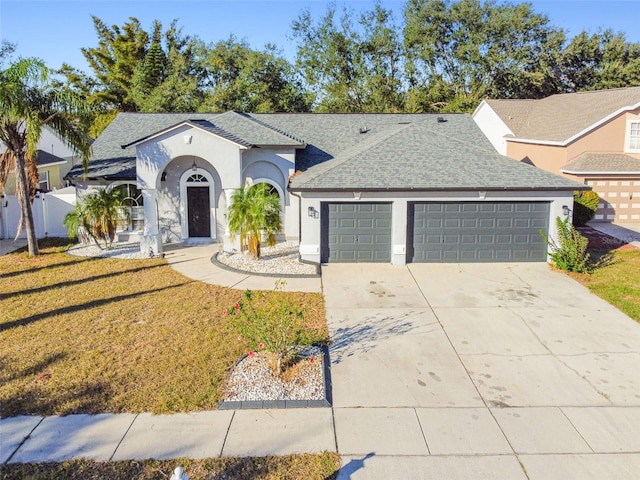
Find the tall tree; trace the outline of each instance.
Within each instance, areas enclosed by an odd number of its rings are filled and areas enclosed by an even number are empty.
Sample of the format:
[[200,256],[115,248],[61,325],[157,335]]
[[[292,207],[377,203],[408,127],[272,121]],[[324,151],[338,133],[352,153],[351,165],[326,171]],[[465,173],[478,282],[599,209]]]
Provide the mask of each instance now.
[[204,111],[214,111],[235,110],[260,113],[277,112],[303,112],[309,110],[310,102],[294,72],[292,65],[281,56],[279,50],[273,45],[267,45],[263,51],[252,50],[246,41],[240,41],[231,35],[227,40],[219,42],[209,48],[203,65],[206,70],[207,79],[204,103],[200,109]]
[[504,98],[537,98],[556,92],[559,88],[554,67],[564,40],[564,32],[551,26],[547,17],[534,12],[530,4],[496,3],[490,0],[408,0],[405,11],[404,41],[408,56],[407,71],[414,96],[434,104],[421,104],[424,111],[473,107],[484,96]]
[[110,28],[94,15],[93,20],[95,30],[98,36],[98,47],[81,48],[83,55],[92,69],[100,87],[87,99],[91,104],[103,106],[120,111],[130,112],[138,110],[132,95],[133,78],[137,68],[144,62],[149,42],[149,34],[143,30],[139,21],[133,17],[121,28],[115,25]]
[[204,84],[206,76],[206,71],[203,60],[206,55],[207,49],[199,39],[183,35],[181,29],[176,26],[178,21],[174,20],[164,35],[164,48],[161,36],[161,25],[158,21],[154,22],[154,31],[152,40],[143,63],[137,66],[137,73],[133,81],[133,97],[139,111],[144,112],[187,112],[196,111],[202,103],[204,98]]
[[564,92],[569,92],[623,87],[640,85],[640,43],[629,43],[623,33],[615,33],[609,29],[591,35],[584,31],[573,38],[563,51],[560,64]]
[[85,167],[88,163],[90,152],[90,140],[81,127],[84,123],[80,120],[88,114],[86,104],[68,90],[62,92],[51,87],[48,68],[39,59],[29,58],[19,60],[0,72],[0,140],[7,147],[0,156],[0,187],[4,185],[9,172],[14,168],[16,177],[16,187],[21,209],[21,213],[18,235],[24,227],[26,231],[29,254],[36,256],[39,252],[31,205],[38,185],[38,175],[36,161],[37,146],[45,125],[74,151],[82,155]]
[[162,26],[159,21],[155,20],[153,26],[154,30],[150,46],[146,52],[142,65],[139,65],[139,73],[138,86],[142,92],[148,94],[154,88],[161,84],[165,77],[165,72],[167,59],[161,45]]
[[376,3],[372,11],[363,11],[355,23],[352,14],[346,7],[338,19],[335,7],[329,6],[325,14],[318,22],[314,21],[309,10],[303,11],[292,25],[292,35],[298,40],[297,66],[304,73],[306,82],[314,91],[316,99],[315,110],[330,112],[369,112],[398,111],[402,109],[402,73],[403,53],[391,11]]
[[151,34],[144,30],[138,19],[132,17],[121,27],[114,25],[109,27],[97,17],[93,17],[94,27],[98,37],[98,46],[81,49],[94,75],[88,76],[66,65],[59,71],[67,78],[64,86],[84,96],[95,109],[96,115],[91,131],[93,135],[98,135],[118,111],[173,112],[195,111],[202,102],[205,71],[200,59],[207,52],[201,41],[194,37],[183,35],[175,19],[165,32],[159,20],[154,20]]
[[0,43],[0,68],[4,65],[6,61],[8,61],[16,50],[16,45],[5,40],[1,40]]

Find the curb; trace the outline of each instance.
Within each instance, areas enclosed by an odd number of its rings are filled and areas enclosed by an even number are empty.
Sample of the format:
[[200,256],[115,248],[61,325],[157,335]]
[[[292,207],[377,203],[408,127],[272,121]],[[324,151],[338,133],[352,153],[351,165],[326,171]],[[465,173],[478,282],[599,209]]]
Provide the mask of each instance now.
[[264,409],[312,408],[332,407],[332,386],[330,368],[329,348],[325,345],[320,346],[323,352],[323,374],[325,398],[321,400],[269,400],[247,401],[221,401],[218,405],[218,410]]
[[229,266],[219,261],[216,257],[222,252],[216,252],[211,258],[211,263],[220,268],[229,271],[236,273],[244,274],[253,276],[257,276],[277,278],[321,278],[320,267],[319,264],[315,266],[317,273],[313,274],[286,274],[266,273],[252,272],[250,271],[237,269]]

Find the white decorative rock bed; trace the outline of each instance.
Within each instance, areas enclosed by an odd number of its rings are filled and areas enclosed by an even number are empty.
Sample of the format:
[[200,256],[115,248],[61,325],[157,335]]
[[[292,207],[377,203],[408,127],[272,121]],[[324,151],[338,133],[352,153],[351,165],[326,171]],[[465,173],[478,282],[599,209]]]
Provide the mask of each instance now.
[[269,359],[267,354],[258,352],[252,355],[246,355],[239,360],[228,375],[222,401],[219,405],[219,409],[272,408],[295,408],[331,406],[330,389],[330,376],[328,364],[328,349],[324,347],[314,346],[302,352],[297,364],[284,373],[281,377],[276,377],[269,365]]

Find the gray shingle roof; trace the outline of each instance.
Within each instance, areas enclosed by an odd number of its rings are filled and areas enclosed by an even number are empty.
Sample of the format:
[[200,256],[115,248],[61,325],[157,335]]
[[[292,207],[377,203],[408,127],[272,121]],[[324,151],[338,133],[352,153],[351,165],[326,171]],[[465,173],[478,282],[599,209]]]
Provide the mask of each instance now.
[[36,162],[38,167],[43,167],[49,165],[60,163],[64,163],[67,161],[62,158],[42,150],[37,150],[36,155]]
[[629,155],[613,153],[586,153],[571,161],[561,168],[562,172],[579,174],[584,173],[632,173],[636,174],[640,173],[640,159]]
[[[185,122],[189,122],[213,133],[246,146],[292,146],[298,148],[305,146],[303,142],[255,119],[248,115],[236,112],[207,114],[199,113],[159,113],[155,114],[135,113],[120,113],[107,127],[92,145],[92,158],[90,163],[89,178],[95,178],[120,179],[125,176],[129,179],[135,179],[135,143]],[[82,166],[76,166],[64,177],[69,179],[82,178],[84,174]]]
[[420,121],[404,125],[396,125],[360,144],[344,150],[331,160],[312,167],[291,179],[291,190],[374,190],[378,191],[391,190],[397,191],[410,190],[428,191],[439,190],[574,190],[584,188],[584,186],[568,179],[507,158],[498,154],[491,148],[486,148],[485,141],[476,144],[473,119],[466,115],[456,116],[449,123],[435,123],[435,115],[420,116]]
[[[136,157],[123,157],[121,158],[115,158],[92,160],[89,164],[86,177],[88,179],[127,180],[136,180]],[[71,168],[64,178],[70,180],[80,180],[84,178],[84,169],[82,164],[78,164]]]
[[621,109],[640,105],[640,87],[624,88],[554,95],[538,100],[486,100],[487,104],[496,112],[514,134],[516,138],[558,142],[565,142],[581,132],[594,126],[600,121]]
[[[243,114],[228,112],[223,114],[120,114],[93,144],[93,155],[88,174],[89,178],[135,179],[135,147],[119,148],[186,121],[195,122],[199,128],[221,129],[254,145],[288,145],[296,148],[296,169],[304,172],[292,178],[292,189],[310,190],[345,189],[357,190],[510,189],[576,189],[582,186],[563,177],[522,164],[499,155],[469,115],[450,114]],[[77,165],[69,174],[68,178],[82,178],[82,167]]]

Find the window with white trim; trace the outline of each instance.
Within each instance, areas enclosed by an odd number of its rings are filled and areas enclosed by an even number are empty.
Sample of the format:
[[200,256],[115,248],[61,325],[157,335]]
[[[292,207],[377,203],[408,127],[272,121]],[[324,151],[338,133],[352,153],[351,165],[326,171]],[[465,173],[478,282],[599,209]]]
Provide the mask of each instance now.
[[628,124],[627,134],[626,151],[636,152],[640,152],[640,121],[629,121]]
[[41,171],[43,172],[39,172],[39,185],[38,190],[46,192],[50,190],[49,185],[49,172],[47,171]]
[[118,191],[120,194],[126,209],[128,210],[128,222],[125,216],[121,221],[119,226],[121,230],[132,231],[138,231],[144,229],[144,212],[142,192],[134,183],[122,183],[111,186],[112,191]]

